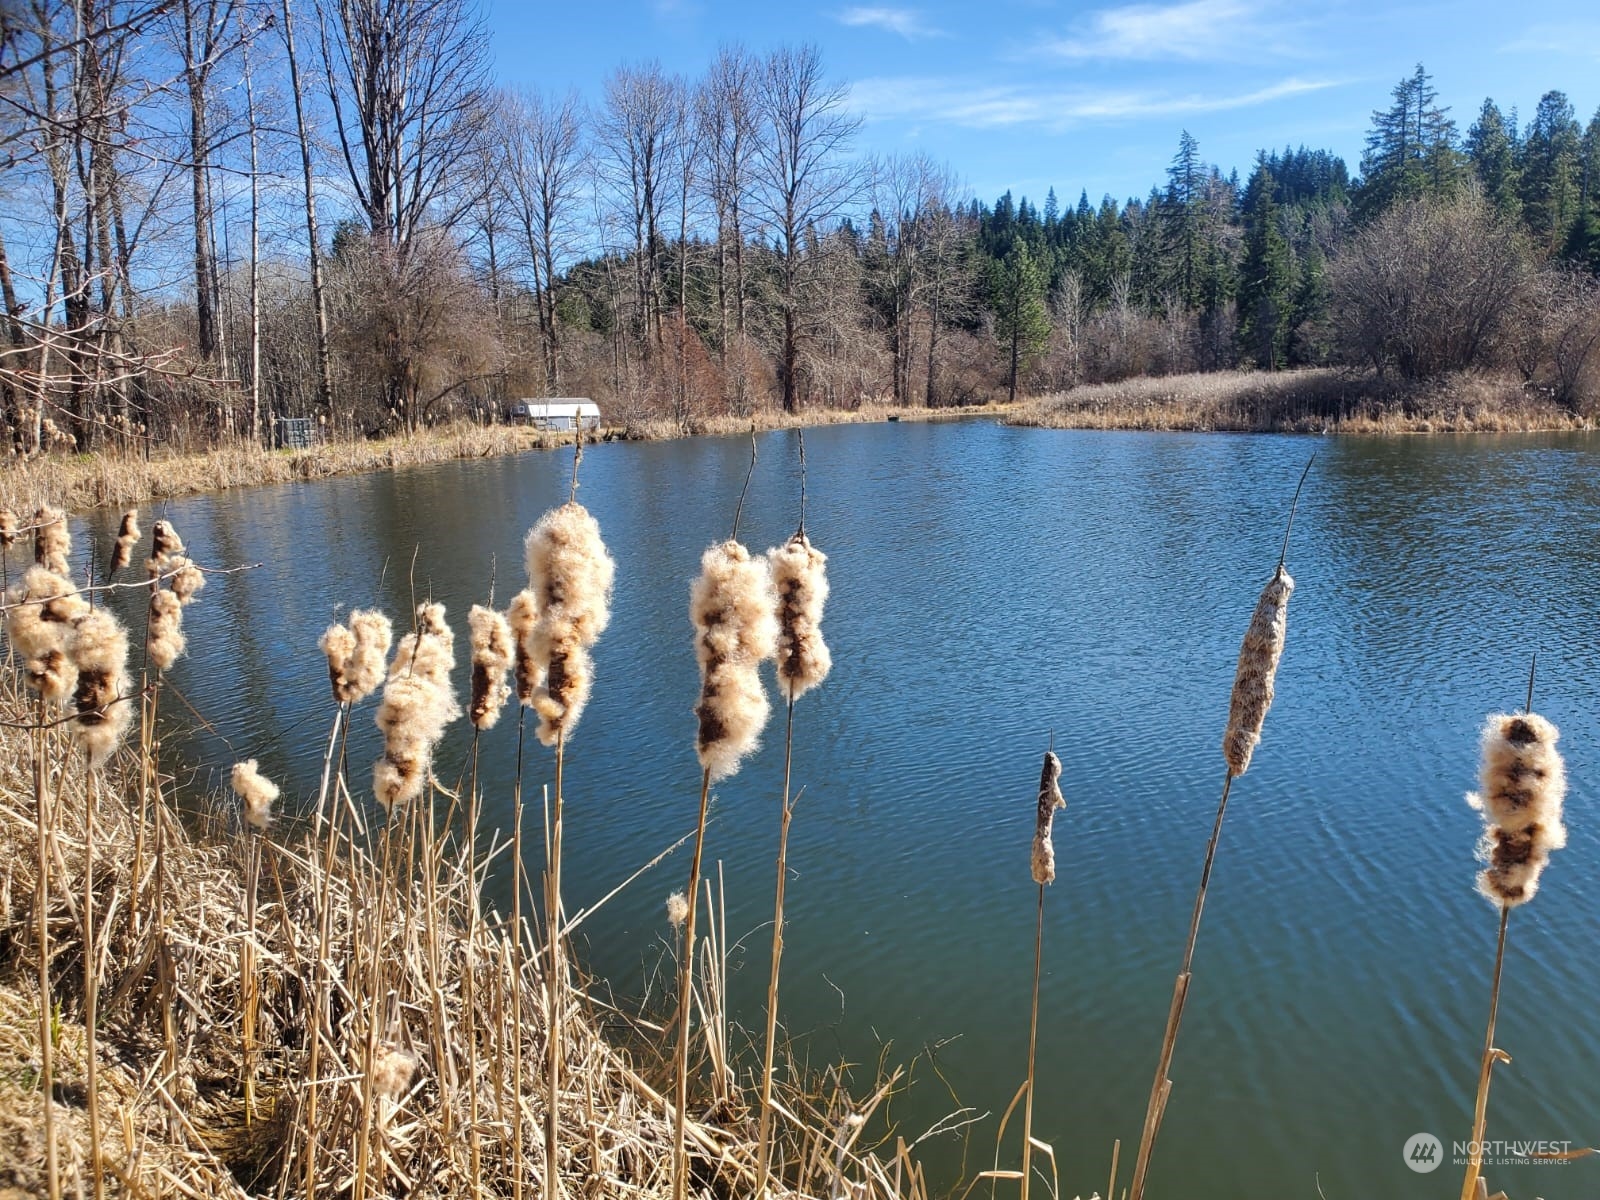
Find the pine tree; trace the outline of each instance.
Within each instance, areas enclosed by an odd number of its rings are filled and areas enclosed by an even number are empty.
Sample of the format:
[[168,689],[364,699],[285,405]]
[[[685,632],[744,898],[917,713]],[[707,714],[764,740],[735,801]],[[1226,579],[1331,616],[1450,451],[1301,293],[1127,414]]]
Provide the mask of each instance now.
[[1199,298],[1199,261],[1203,240],[1203,205],[1206,177],[1205,166],[1200,157],[1198,142],[1186,129],[1180,135],[1179,147],[1168,169],[1168,188],[1159,210],[1164,231],[1166,256],[1170,265],[1170,284],[1176,291],[1185,309],[1195,308]]
[[1427,196],[1449,194],[1460,180],[1460,154],[1455,145],[1456,129],[1447,107],[1439,107],[1431,77],[1419,62],[1412,75],[1400,81],[1392,91],[1393,102],[1388,109],[1374,112],[1361,165],[1363,180],[1357,202],[1362,216],[1369,218],[1400,202]]
[[1476,120],[1469,130],[1464,148],[1485,197],[1500,215],[1514,219],[1520,214],[1521,203],[1518,191],[1517,151],[1514,127],[1508,129],[1507,120],[1492,99],[1486,99]]
[[1285,364],[1292,274],[1291,250],[1279,227],[1279,210],[1274,198],[1275,182],[1264,160],[1258,162],[1246,190],[1244,206],[1248,230],[1238,288],[1239,336],[1242,353],[1263,369],[1274,370]]
[[1548,254],[1562,247],[1579,215],[1579,176],[1582,151],[1582,133],[1569,100],[1563,92],[1552,90],[1542,97],[1524,140],[1521,167],[1521,196],[1526,223],[1535,247]]
[[990,284],[991,302],[995,312],[995,332],[997,340],[1007,349],[1009,360],[1009,399],[1015,402],[1019,375],[1031,359],[1044,347],[1050,328],[1045,301],[1045,281],[1043,273],[1029,252],[1026,242],[1018,238],[1004,260],[993,264]]

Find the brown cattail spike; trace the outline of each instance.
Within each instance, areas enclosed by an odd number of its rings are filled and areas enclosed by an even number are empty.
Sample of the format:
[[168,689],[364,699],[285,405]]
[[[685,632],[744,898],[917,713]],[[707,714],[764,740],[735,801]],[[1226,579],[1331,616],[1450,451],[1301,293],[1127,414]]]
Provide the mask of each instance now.
[[767,552],[777,596],[779,632],[776,663],[780,690],[791,701],[796,700],[825,679],[831,668],[831,655],[821,633],[823,611],[829,592],[826,570],[826,556],[814,548],[803,532],[795,534],[784,546]]
[[1060,761],[1053,752],[1047,751],[1044,758],[1037,802],[1036,829],[1032,846],[1032,878],[1041,886],[1054,882],[1056,876],[1052,832],[1054,814],[1056,809],[1065,807],[1065,800],[1059,785],[1062,768]]
[[1560,732],[1551,722],[1535,713],[1494,714],[1487,719],[1481,738],[1480,792],[1468,794],[1468,802],[1484,816],[1485,829],[1478,853],[1486,868],[1478,876],[1478,890],[1492,903],[1505,910],[1532,900],[1551,853],[1567,845],[1562,813],[1566,784],[1564,764],[1556,746]]
[[615,565],[602,540],[598,523],[582,505],[570,502],[545,514],[528,534],[525,543],[527,571],[539,614],[527,641],[527,652],[543,675],[543,683],[534,690],[532,705],[541,720],[536,734],[546,746],[574,731],[592,686],[593,662],[588,653],[608,624]]
[[506,615],[515,645],[514,671],[516,691],[519,703],[531,707],[537,690],[543,681],[543,672],[531,651],[531,640],[538,616],[537,600],[532,589],[524,589],[514,596]]
[[470,610],[468,622],[471,636],[472,658],[472,692],[469,714],[472,725],[479,730],[491,729],[496,723],[510,692],[505,680],[512,668],[516,652],[510,627],[505,617],[498,611],[475,604]]
[[114,615],[104,608],[92,611],[75,622],[69,647],[77,678],[72,698],[76,715],[69,728],[70,735],[86,753],[91,767],[102,765],[119,746],[133,718],[126,672],[129,645],[127,632]]
[[138,524],[138,509],[129,509],[122,517],[108,573],[113,574],[127,567],[131,563],[133,551],[141,536]]
[[0,550],[9,549],[16,542],[18,527],[18,520],[15,513],[8,509],[0,509]]
[[1241,647],[1227,725],[1222,746],[1230,777],[1243,776],[1259,743],[1265,717],[1274,699],[1275,677],[1286,640],[1287,606],[1294,589],[1294,582],[1281,563],[1259,597]]
[[352,665],[356,649],[356,640],[352,631],[343,624],[335,623],[328,627],[319,640],[318,645],[326,659],[333,698],[340,704],[352,703],[355,698],[355,688],[352,676]]
[[71,574],[68,560],[71,546],[70,531],[63,511],[49,506],[40,506],[34,514],[35,562],[53,573],[65,577]]
[[695,711],[698,721],[697,753],[713,782],[737,772],[741,760],[756,747],[771,710],[759,676],[759,662],[775,654],[778,636],[775,593],[766,559],[752,558],[743,544],[730,540],[707,549],[702,558],[702,570],[691,592],[691,618],[696,630],[696,650],[703,685]]
[[261,774],[258,768],[258,760],[250,759],[233,765],[231,776],[231,785],[241,804],[240,815],[244,824],[259,832],[265,831],[271,820],[273,806],[280,794],[279,787]]

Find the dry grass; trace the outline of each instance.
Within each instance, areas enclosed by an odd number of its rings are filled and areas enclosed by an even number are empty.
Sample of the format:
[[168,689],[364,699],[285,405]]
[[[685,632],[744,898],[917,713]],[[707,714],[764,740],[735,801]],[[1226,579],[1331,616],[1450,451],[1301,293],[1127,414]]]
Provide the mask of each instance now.
[[1523,388],[1515,378],[1491,375],[1457,375],[1430,385],[1403,387],[1370,376],[1324,369],[1272,373],[1239,371],[1138,378],[1115,383],[1083,386],[1034,400],[1006,420],[1013,424],[1068,429],[1335,433],[1514,432],[1592,428],[1592,423]]
[[687,430],[680,429],[672,420],[662,419],[629,422],[621,429],[621,436],[629,440],[660,440],[686,436],[728,436],[748,434],[753,425],[758,432],[832,425],[894,422],[935,423],[981,416],[1003,416],[1019,411],[1020,406],[1001,403],[959,407],[924,408],[874,404],[851,409],[807,409],[797,414],[786,414],[779,411],[762,411],[746,416],[717,416],[691,419]]

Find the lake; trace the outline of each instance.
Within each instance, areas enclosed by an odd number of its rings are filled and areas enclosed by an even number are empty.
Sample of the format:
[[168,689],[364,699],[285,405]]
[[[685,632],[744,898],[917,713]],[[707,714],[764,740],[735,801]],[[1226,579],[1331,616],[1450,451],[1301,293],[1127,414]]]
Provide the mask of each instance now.
[[[1219,745],[1240,637],[1277,556],[1297,475],[1316,451],[1287,562],[1297,581],[1277,698],[1251,769],[1232,790],[1150,1195],[1213,1199],[1450,1194],[1459,1169],[1418,1180],[1401,1157],[1410,1136],[1468,1137],[1497,916],[1473,891],[1479,819],[1468,807],[1483,716],[1522,703],[1530,654],[1539,653],[1536,707],[1563,728],[1571,844],[1554,858],[1537,901],[1513,915],[1498,1040],[1516,1061],[1496,1072],[1489,1137],[1595,1143],[1600,1102],[1600,816],[1594,804],[1600,698],[1600,438],[1584,435],[1346,439],[1042,431],[971,422],[819,428],[806,434],[810,536],[830,556],[832,677],[798,705],[784,1018],[820,1063],[914,1060],[914,1086],[888,1110],[908,1142],[959,1105],[987,1119],[920,1147],[940,1191],[991,1163],[997,1120],[1024,1078],[1036,891],[1027,870],[1040,758],[1053,734],[1068,806],[1055,825],[1059,877],[1047,895],[1035,1136],[1055,1145],[1067,1194],[1102,1189],[1118,1136],[1127,1182],[1203,851],[1223,776]],[[566,491],[570,454],[537,454],[205,496],[158,506],[205,565],[266,564],[214,582],[186,616],[191,652],[171,678],[211,729],[168,701],[199,784],[219,788],[234,757],[257,756],[290,793],[313,794],[332,707],[317,635],[352,605],[379,605],[403,624],[413,590],[449,605],[466,687],[466,606],[523,586],[522,535]],[[569,746],[566,899],[574,910],[602,896],[694,826],[699,774],[693,752],[696,673],[686,599],[703,547],[726,536],[749,460],[747,439],[596,445],[585,453],[580,497],[598,517],[618,566],[612,625],[598,646],[594,698]],[[757,1030],[764,996],[783,745],[779,719],[756,757],[716,790],[705,860],[725,888],[737,1019]],[[688,874],[680,851],[583,923],[581,955],[622,994],[639,991],[671,945],[663,900]],[[755,550],[782,543],[797,523],[795,437],[765,434],[740,533]],[[1600,1194],[1600,1161],[1490,1170],[1492,1187],[1559,1200]],[[508,825],[515,719],[483,739],[484,824]],[[365,790],[378,743],[369,700],[355,716],[351,780]],[[553,762],[530,736],[530,862],[537,861],[537,796]],[[464,723],[453,729],[437,774],[453,782],[471,738]],[[95,517],[102,548],[114,534],[115,513]],[[1020,1159],[1020,1111],[1002,1165]]]

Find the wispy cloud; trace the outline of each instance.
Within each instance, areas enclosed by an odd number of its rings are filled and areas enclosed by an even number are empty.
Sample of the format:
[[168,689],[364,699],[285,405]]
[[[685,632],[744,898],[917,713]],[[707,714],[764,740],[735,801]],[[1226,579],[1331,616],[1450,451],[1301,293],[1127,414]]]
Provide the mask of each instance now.
[[1600,21],[1566,23],[1539,22],[1529,26],[1515,39],[1501,46],[1501,51],[1507,53],[1570,56],[1600,60]]
[[843,25],[853,27],[876,28],[899,36],[909,41],[915,41],[936,37],[948,36],[944,31],[927,23],[920,12],[914,9],[894,7],[851,7],[840,12],[836,18]]
[[1247,108],[1339,86],[1338,80],[1289,78],[1248,92],[1216,94],[1128,90],[1067,90],[1015,85],[977,84],[956,79],[929,77],[902,77],[861,80],[852,86],[851,105],[867,119],[895,118],[943,122],[968,128],[987,129],[1030,126],[1053,132],[1088,124],[1219,112]]
[[1168,5],[1140,3],[1102,9],[1092,13],[1066,36],[1043,40],[1037,48],[1046,54],[1071,60],[1138,60],[1227,61],[1290,51],[1287,25],[1267,19],[1254,0],[1184,0]]

